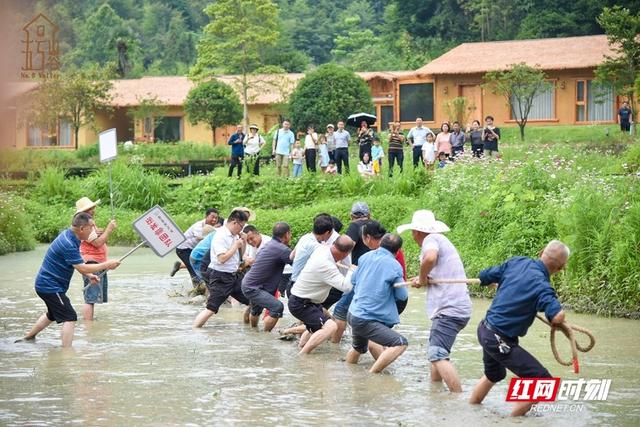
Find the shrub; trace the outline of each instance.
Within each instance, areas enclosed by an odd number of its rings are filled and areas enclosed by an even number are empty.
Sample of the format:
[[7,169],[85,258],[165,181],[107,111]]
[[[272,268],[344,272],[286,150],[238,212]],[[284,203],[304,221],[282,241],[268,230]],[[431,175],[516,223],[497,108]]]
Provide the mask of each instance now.
[[18,196],[8,193],[0,193],[0,255],[17,251],[26,251],[34,249],[35,244],[32,227],[29,216],[25,214],[25,200]]
[[[169,198],[168,179],[154,172],[149,172],[137,165],[128,165],[122,160],[113,161],[112,168],[113,192],[114,204],[116,208],[145,211],[155,205],[165,205]],[[102,167],[84,180],[83,185],[85,194],[93,198],[99,198],[105,203],[109,203],[109,179],[107,167]]]
[[39,202],[45,204],[63,204],[74,205],[76,200],[82,197],[82,189],[77,179],[67,179],[63,170],[56,167],[46,167],[40,174],[35,184],[34,195]]

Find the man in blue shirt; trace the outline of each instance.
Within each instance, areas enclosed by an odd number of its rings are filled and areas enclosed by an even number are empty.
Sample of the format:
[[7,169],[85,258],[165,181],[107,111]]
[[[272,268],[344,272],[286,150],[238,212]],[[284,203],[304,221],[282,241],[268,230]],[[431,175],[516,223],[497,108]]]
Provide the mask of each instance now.
[[244,149],[243,142],[245,136],[243,132],[243,125],[237,125],[237,129],[235,133],[231,135],[228,141],[228,145],[231,145],[231,161],[229,170],[228,177],[231,177],[233,173],[233,169],[237,167],[237,176],[240,177],[242,170],[242,163],[244,155]]
[[406,305],[408,298],[408,292],[406,287],[394,287],[394,283],[403,282],[403,271],[395,256],[402,245],[402,240],[398,235],[387,234],[382,237],[380,248],[365,254],[360,257],[358,266],[351,279],[353,286],[354,296],[347,317],[352,330],[353,344],[346,357],[346,362],[354,364],[358,362],[360,355],[370,351],[376,362],[370,368],[370,373],[379,373],[400,356],[406,349],[408,345],[406,338],[390,328],[399,323],[399,315]]
[[624,101],[621,108],[619,109],[618,113],[621,131],[629,133],[631,127],[631,123],[633,123],[633,113],[627,101]]
[[103,270],[109,270],[117,268],[121,263],[116,260],[109,260],[103,263],[91,264],[85,264],[79,250],[80,242],[88,239],[95,226],[92,216],[85,212],[79,212],[73,218],[71,227],[61,232],[49,247],[35,281],[35,290],[37,294],[46,304],[47,312],[41,316],[29,332],[20,340],[33,340],[38,333],[55,321],[63,324],[61,335],[63,347],[68,347],[72,345],[77,315],[66,295],[74,269],[86,276],[94,283],[98,283],[99,278],[93,274]]
[[[502,264],[483,270],[480,274],[481,285],[498,284],[497,292],[484,320],[479,324],[477,331],[478,338],[483,350],[484,375],[476,385],[470,397],[470,404],[480,404],[494,385],[506,377],[506,368],[520,377],[548,378],[552,376],[536,358],[518,345],[518,337],[526,335],[538,312],[544,312],[546,317],[551,323],[558,325],[564,322],[564,313],[550,282],[550,276],[562,270],[566,265],[570,252],[567,246],[554,239],[542,251],[538,260],[522,257],[513,257]],[[512,416],[520,416],[526,414],[532,406],[532,402],[520,402],[512,411]]]
[[277,172],[277,176],[289,176],[289,160],[291,153],[291,149],[295,141],[295,135],[290,129],[290,123],[288,120],[284,120],[282,124],[282,128],[277,130],[272,143],[272,153],[275,159]]
[[242,292],[250,302],[250,318],[252,327],[257,327],[260,314],[265,308],[269,310],[269,314],[264,321],[264,332],[270,332],[284,313],[284,305],[275,296],[285,265],[293,263],[290,257],[291,250],[288,246],[291,240],[291,228],[286,222],[278,222],[273,226],[272,238],[259,252],[251,268],[242,280]]

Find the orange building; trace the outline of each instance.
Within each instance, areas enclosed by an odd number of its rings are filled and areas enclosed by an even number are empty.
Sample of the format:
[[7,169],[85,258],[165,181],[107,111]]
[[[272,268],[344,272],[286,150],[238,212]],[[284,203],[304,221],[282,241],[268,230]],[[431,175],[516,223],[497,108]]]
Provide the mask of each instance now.
[[[579,37],[473,43],[462,44],[415,71],[357,72],[369,85],[378,119],[377,130],[387,129],[389,121],[400,121],[405,129],[412,127],[417,117],[422,117],[428,127],[438,127],[444,121],[453,120],[444,104],[458,97],[467,97],[468,121],[492,115],[498,125],[516,124],[512,110],[503,97],[481,87],[486,72],[507,69],[510,65],[523,62],[542,69],[553,84],[550,90],[536,97],[529,118],[530,124],[578,124],[611,123],[616,121],[617,100],[611,88],[598,89],[593,83],[594,71],[607,55],[613,54],[604,35]],[[27,82],[10,85],[9,97],[13,105],[3,115],[8,126],[2,139],[3,145],[17,148],[32,147],[55,147],[72,149],[95,142],[99,131],[115,127],[120,141],[154,142],[159,141],[186,141],[212,143],[212,131],[205,124],[191,125],[182,107],[189,91],[194,85],[188,78],[179,76],[113,80],[111,113],[97,113],[95,125],[83,127],[76,142],[68,122],[61,120],[55,130],[41,129],[21,125],[19,101],[31,90],[37,90],[37,83]],[[253,89],[249,93],[249,122],[258,124],[263,132],[278,122],[282,105],[304,74],[251,76]],[[133,119],[131,112],[147,99],[154,99],[163,105],[162,116]],[[216,130],[216,144],[224,144],[233,127]],[[238,89],[238,76],[219,76],[218,79]]]

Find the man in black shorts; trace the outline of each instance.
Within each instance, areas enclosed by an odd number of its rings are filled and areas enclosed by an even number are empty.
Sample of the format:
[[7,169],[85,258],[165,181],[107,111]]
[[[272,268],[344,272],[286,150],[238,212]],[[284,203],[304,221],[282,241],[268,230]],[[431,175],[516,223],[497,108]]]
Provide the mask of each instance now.
[[337,325],[323,309],[322,304],[326,299],[332,286],[344,292],[351,290],[351,269],[344,277],[338,268],[337,263],[347,257],[353,249],[354,243],[350,236],[342,235],[330,246],[319,245],[313,252],[292,288],[288,304],[291,314],[304,323],[307,329],[302,336],[299,345],[301,354],[307,354],[329,338],[337,330]]
[[289,225],[285,222],[277,222],[273,228],[271,240],[262,247],[251,268],[242,281],[242,291],[250,302],[250,322],[252,327],[257,327],[260,315],[265,307],[269,311],[269,315],[265,318],[264,325],[265,332],[270,332],[284,313],[284,304],[275,297],[284,267],[292,262],[290,258],[291,250],[288,246],[291,240],[291,231]]
[[109,260],[103,263],[85,264],[79,250],[80,242],[88,239],[95,226],[92,216],[85,212],[79,212],[73,218],[71,227],[61,232],[49,247],[35,281],[35,289],[37,294],[46,304],[47,312],[41,316],[31,330],[19,341],[35,339],[36,335],[48,326],[54,321],[62,324],[61,338],[63,347],[70,347],[73,340],[77,315],[66,294],[74,270],[88,277],[92,283],[98,283],[99,278],[93,274],[105,270],[116,269],[121,263],[116,260]]
[[408,343],[407,339],[392,329],[400,321],[399,314],[405,309],[408,299],[408,292],[406,287],[394,287],[395,283],[403,282],[403,269],[395,257],[402,244],[402,239],[397,235],[387,233],[382,238],[379,248],[363,255],[360,259],[360,263],[352,277],[354,297],[347,314],[348,321],[352,328],[353,344],[346,358],[347,363],[357,363],[361,354],[370,351],[376,361],[370,369],[370,373],[379,373],[395,360],[406,350]]
[[[484,374],[473,390],[470,399],[471,404],[480,404],[494,385],[506,377],[506,368],[520,377],[550,378],[550,373],[535,357],[519,346],[518,337],[524,336],[533,322],[538,311],[543,311],[550,322],[557,325],[564,321],[564,313],[550,282],[550,276],[562,270],[566,264],[570,253],[566,245],[554,239],[544,249],[537,260],[524,257],[513,257],[502,264],[483,270],[480,274],[481,285],[498,284],[497,292],[485,317],[479,325],[477,331],[478,339],[483,349]],[[521,416],[526,414],[534,402],[519,402],[512,411],[511,416]]]
[[220,306],[231,296],[243,304],[250,304],[242,292],[241,287],[242,276],[238,274],[238,270],[246,244],[245,240],[239,236],[249,217],[245,211],[235,209],[229,216],[226,223],[216,231],[211,247],[211,261],[209,265],[207,286],[209,293],[206,309],[199,313],[194,322],[193,327],[198,328],[202,327],[210,317],[217,313]]

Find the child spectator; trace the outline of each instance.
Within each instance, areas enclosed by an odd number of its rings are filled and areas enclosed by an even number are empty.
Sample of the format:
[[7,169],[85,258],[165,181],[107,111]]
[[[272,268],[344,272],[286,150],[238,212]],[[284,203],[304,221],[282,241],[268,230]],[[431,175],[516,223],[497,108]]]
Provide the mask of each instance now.
[[448,157],[446,153],[444,152],[439,152],[438,157],[438,169],[444,168],[446,166]]
[[323,171],[327,174],[335,175],[337,173],[337,169],[336,164],[334,160],[330,160],[328,165],[325,171]]
[[302,150],[300,142],[296,141],[293,149],[291,153],[291,157],[293,165],[293,177],[297,177],[301,176],[304,156],[304,151]]
[[326,172],[325,171],[329,163],[330,157],[327,143],[327,139],[325,135],[321,135],[318,140],[319,154],[320,167],[322,172]]
[[436,157],[435,141],[435,137],[433,133],[429,132],[426,136],[426,142],[422,146],[422,155],[426,170],[430,170],[434,169]]
[[362,177],[366,177],[373,176],[374,174],[373,169],[373,165],[372,163],[368,152],[364,152],[363,155],[362,159],[359,163],[357,167],[358,171]]
[[376,175],[380,174],[381,170],[382,161],[384,154],[383,148],[378,137],[376,137],[373,141],[372,153],[373,169],[374,174]]

